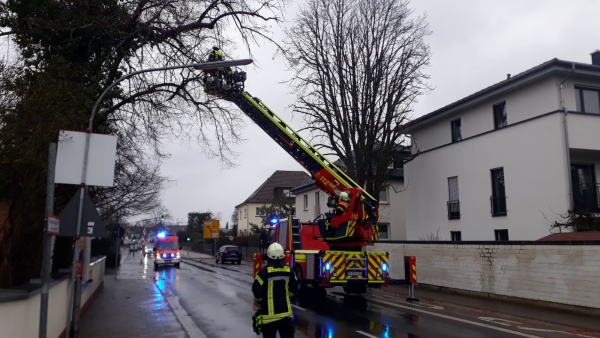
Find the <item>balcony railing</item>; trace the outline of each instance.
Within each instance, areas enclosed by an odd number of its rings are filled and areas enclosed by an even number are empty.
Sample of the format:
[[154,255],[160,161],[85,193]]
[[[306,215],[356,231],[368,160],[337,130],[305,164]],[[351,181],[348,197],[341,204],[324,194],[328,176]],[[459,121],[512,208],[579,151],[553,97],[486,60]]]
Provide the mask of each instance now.
[[575,210],[582,211],[600,211],[600,184],[580,184],[574,187],[573,199]]
[[506,197],[497,197],[492,195],[490,198],[491,212],[492,216],[507,216]]
[[448,219],[460,219],[460,204],[459,200],[454,200],[452,201],[448,201],[447,204]]

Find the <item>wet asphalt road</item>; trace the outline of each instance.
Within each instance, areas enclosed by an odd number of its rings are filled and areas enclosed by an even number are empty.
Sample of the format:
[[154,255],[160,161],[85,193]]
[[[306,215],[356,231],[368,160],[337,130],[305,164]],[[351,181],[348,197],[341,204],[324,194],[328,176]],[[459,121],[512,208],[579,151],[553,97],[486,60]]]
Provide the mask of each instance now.
[[[405,302],[400,298],[378,291],[371,291],[364,297],[346,295],[336,288],[330,290],[326,302],[314,302],[309,300],[294,303],[294,321],[296,329],[296,337],[324,338],[367,337],[402,337],[406,338],[445,337],[467,338],[474,337],[547,337],[552,338],[575,337],[600,337],[593,333],[570,330],[547,323],[523,320],[518,322],[487,314],[486,317],[450,306],[422,303],[413,304]],[[195,259],[185,259],[180,269],[169,266],[154,270],[152,257],[145,257],[140,265],[140,258],[137,254],[135,258],[128,257],[119,272],[119,278],[148,278],[153,280],[165,297],[175,298],[185,312],[207,338],[256,337],[251,328],[251,317],[254,312],[252,305],[253,298],[250,288],[252,281],[250,265],[221,265],[205,259],[200,263]]]

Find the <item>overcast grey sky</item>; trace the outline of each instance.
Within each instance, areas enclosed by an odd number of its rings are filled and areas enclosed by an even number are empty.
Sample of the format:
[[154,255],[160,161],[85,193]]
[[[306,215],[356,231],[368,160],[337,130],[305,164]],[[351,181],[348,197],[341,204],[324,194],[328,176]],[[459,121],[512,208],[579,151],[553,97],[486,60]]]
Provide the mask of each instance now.
[[[600,48],[598,14],[600,10],[600,0],[502,0],[490,1],[468,0],[413,0],[411,6],[417,16],[426,13],[432,34],[427,39],[432,51],[431,67],[427,70],[431,77],[429,82],[435,89],[419,100],[414,117],[418,117],[505,79],[507,73],[514,75],[553,58],[589,63],[591,59],[589,53]],[[239,155],[237,168],[222,170],[216,160],[207,158],[195,143],[187,147],[177,143],[168,144],[166,150],[172,155],[162,165],[162,172],[177,182],[163,193],[163,203],[171,212],[175,221],[186,222],[188,212],[210,210],[221,215],[221,223],[224,227],[236,205],[241,203],[266,179],[276,170],[302,170],[304,169],[247,118],[247,125],[242,135],[248,141],[235,148]],[[274,49],[270,45],[253,49],[255,61],[260,68],[248,69],[247,91],[260,98],[298,130],[302,125],[301,116],[292,116],[288,107],[295,99],[287,86],[279,83],[290,78],[282,59],[273,59]],[[297,7],[302,5],[303,1],[299,1],[286,12],[287,25],[294,18]],[[280,41],[283,36],[280,28],[274,27],[274,38]],[[246,51],[240,50],[231,53],[244,58]]]

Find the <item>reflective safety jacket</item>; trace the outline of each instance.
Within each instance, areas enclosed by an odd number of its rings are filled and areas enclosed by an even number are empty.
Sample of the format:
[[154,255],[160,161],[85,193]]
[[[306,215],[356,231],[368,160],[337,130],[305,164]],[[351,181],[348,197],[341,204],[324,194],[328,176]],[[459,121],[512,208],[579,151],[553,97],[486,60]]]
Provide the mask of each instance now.
[[335,212],[336,215],[339,216],[345,213],[348,207],[348,203],[345,201],[340,201],[337,205]]
[[259,271],[253,283],[252,290],[256,301],[261,304],[262,323],[265,324],[286,318],[292,318],[292,309],[290,299],[298,292],[298,283],[294,273],[289,266],[285,265],[281,267],[277,267],[275,263],[270,262]]

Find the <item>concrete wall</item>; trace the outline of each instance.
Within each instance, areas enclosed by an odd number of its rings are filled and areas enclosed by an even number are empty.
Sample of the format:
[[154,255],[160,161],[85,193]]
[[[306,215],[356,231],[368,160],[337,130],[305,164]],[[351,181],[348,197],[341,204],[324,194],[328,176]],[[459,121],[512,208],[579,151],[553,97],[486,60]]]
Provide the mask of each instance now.
[[600,308],[600,289],[597,284],[600,279],[600,245],[531,245],[455,244],[386,243],[378,243],[368,247],[368,251],[385,251],[390,253],[390,272],[392,278],[404,279],[404,256],[417,256],[417,278],[419,283],[485,293],[595,308]]
[[[16,301],[0,302],[0,337],[6,337],[33,338],[38,337],[39,331],[39,320],[41,296],[39,289],[30,293],[28,298]],[[51,286],[49,293],[49,298],[47,336],[49,338],[57,338],[62,334],[66,326],[68,302],[69,297],[68,295],[70,282],[68,277]],[[103,258],[90,264],[90,268],[93,278],[93,282],[86,285],[82,292],[82,308],[89,307],[91,298],[95,292],[99,291],[103,284],[104,280],[105,258]]]
[[574,114],[568,114],[569,144],[570,148],[573,149],[600,150],[600,115],[592,115]]

